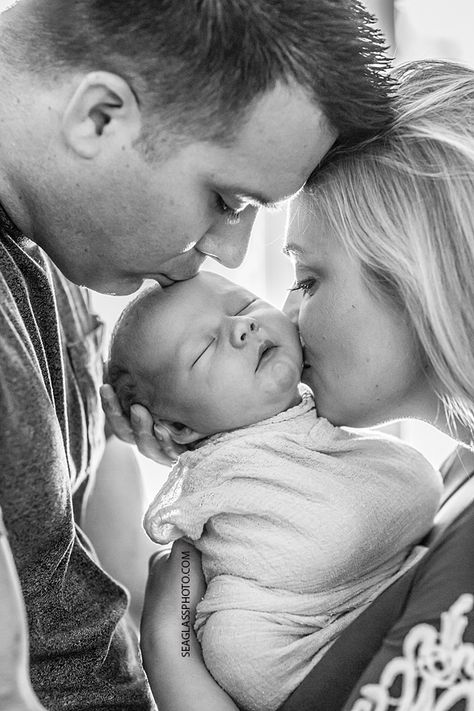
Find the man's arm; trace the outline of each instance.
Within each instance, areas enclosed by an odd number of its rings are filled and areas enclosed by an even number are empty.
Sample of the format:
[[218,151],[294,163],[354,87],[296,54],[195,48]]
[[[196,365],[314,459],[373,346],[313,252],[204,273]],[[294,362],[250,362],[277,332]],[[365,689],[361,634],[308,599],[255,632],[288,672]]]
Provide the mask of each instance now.
[[44,707],[39,702],[32,688],[29,675],[28,642],[28,633],[22,593],[0,510],[0,673],[0,708],[10,711],[45,711]]

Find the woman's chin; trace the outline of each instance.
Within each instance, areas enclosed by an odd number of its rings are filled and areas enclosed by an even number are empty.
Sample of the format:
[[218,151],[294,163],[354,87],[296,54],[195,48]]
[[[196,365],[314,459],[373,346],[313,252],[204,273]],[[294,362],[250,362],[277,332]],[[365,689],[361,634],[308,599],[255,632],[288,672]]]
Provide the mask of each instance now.
[[363,414],[350,411],[345,406],[337,407],[337,401],[333,398],[325,396],[324,391],[315,387],[310,382],[302,380],[312,391],[314,396],[317,414],[318,416],[326,419],[335,426],[340,427],[362,428],[376,426],[376,422],[369,424],[365,413]]

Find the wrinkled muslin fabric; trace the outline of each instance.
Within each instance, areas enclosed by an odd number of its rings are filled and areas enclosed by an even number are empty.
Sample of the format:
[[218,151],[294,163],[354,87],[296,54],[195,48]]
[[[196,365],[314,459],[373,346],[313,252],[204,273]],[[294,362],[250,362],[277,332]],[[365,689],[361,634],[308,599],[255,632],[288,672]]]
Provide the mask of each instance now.
[[379,593],[423,555],[424,549],[416,544],[430,528],[441,496],[441,477],[420,453],[397,440],[335,428],[325,419],[317,417],[312,396],[306,390],[299,405],[260,423],[209,438],[195,450],[183,454],[147,511],[144,523],[150,538],[163,544],[185,536],[201,551],[207,590],[197,609],[195,627],[208,670],[240,707],[252,711],[276,710],[314,666],[337,636]]

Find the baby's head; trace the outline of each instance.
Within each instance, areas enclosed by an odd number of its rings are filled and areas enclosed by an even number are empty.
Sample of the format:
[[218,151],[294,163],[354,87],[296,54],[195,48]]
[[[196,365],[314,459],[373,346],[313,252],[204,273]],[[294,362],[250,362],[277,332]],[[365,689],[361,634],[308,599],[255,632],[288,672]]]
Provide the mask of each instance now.
[[148,408],[154,419],[167,422],[176,441],[188,443],[208,435],[255,423],[287,409],[299,401],[298,386],[302,365],[302,353],[296,328],[283,313],[240,286],[214,273],[201,272],[192,279],[176,283],[166,288],[153,287],[141,293],[123,312],[115,328],[110,351],[109,380],[117,394],[125,413],[136,402]]

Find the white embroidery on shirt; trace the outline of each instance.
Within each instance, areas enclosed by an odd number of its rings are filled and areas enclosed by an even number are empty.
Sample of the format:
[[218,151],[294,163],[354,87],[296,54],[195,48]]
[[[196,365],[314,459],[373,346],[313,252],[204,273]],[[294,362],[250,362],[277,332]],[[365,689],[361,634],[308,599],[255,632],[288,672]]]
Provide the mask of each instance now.
[[[468,623],[467,614],[473,609],[474,595],[463,593],[447,612],[442,613],[439,633],[432,625],[421,623],[412,628],[405,638],[403,645],[403,656],[394,658],[387,664],[381,675],[379,683],[365,685],[360,689],[361,697],[353,706],[351,711],[450,711],[457,702],[464,701],[465,711],[474,711],[474,644],[463,642],[463,635]],[[401,682],[399,696],[393,697],[390,692],[395,680]]]

